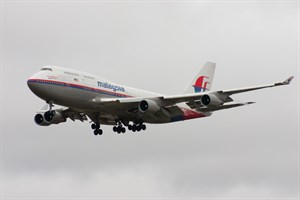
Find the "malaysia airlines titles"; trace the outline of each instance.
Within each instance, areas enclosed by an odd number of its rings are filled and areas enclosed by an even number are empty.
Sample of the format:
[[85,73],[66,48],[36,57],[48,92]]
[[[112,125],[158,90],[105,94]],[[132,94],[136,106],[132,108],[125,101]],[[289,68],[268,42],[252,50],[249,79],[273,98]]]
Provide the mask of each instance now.
[[125,92],[125,88],[120,86],[110,84],[106,82],[104,82],[98,81],[97,83],[98,87],[100,87],[113,90],[114,92],[118,91]]

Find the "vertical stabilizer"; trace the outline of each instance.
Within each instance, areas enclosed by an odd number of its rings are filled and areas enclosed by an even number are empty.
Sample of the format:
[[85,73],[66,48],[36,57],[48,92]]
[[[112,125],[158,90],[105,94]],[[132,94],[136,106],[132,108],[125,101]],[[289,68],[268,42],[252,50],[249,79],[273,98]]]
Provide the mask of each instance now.
[[201,68],[201,69],[189,85],[188,85],[184,91],[185,94],[196,93],[205,92],[210,90],[212,86],[214,73],[215,71],[216,63],[208,62]]

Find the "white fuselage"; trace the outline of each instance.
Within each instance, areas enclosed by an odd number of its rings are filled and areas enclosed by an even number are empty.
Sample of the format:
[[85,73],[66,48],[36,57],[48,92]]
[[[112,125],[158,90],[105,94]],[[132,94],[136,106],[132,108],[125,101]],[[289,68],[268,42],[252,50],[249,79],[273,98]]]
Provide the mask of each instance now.
[[51,68],[44,67],[42,70],[32,76],[28,80],[28,85],[32,92],[42,99],[46,101],[52,101],[53,103],[68,107],[73,107],[85,109],[89,109],[90,107],[88,103],[90,100],[96,97],[101,98],[117,98],[140,97],[160,96],[160,94],[155,93],[133,88],[115,83],[102,78],[91,74],[65,68],[59,67],[55,67],[51,66]]

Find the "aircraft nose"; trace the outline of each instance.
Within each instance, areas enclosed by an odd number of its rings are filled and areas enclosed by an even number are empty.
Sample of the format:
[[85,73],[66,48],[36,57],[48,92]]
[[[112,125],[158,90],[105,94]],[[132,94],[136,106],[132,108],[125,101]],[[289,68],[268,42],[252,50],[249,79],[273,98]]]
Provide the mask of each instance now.
[[27,85],[31,91],[32,92],[37,96],[45,100],[46,99],[49,97],[49,91],[46,84],[44,84],[47,79],[48,73],[47,75],[46,71],[40,71],[38,72],[27,79]]
[[37,84],[38,78],[37,80],[38,73],[33,75],[27,79],[27,85],[32,92],[34,92],[36,90]]
[[45,96],[46,91],[44,86],[42,85],[41,84],[41,80],[37,79],[37,78],[33,76],[31,77],[27,80],[27,85],[31,91],[33,93],[37,96],[43,99]]
[[30,90],[33,91],[34,89],[34,79],[30,78],[27,80],[27,85]]
[[36,76],[36,74],[35,74],[31,76],[27,79],[27,84],[29,88],[32,87],[33,82]]
[[32,81],[30,77],[27,81],[27,85],[31,90],[32,85]]

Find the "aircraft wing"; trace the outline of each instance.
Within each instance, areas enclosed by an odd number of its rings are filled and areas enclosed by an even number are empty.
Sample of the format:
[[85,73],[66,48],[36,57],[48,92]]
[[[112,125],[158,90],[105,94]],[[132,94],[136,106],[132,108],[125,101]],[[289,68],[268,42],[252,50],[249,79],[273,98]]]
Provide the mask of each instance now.
[[[241,88],[228,90],[212,91],[199,93],[187,94],[168,96],[159,96],[131,98],[95,98],[90,101],[99,108],[106,106],[113,107],[118,110],[135,111],[137,111],[139,103],[144,100],[150,100],[156,102],[162,108],[166,108],[174,105],[178,103],[186,103],[192,108],[197,108],[199,111],[208,112],[242,106],[254,103],[254,102],[226,104],[223,103],[228,103],[234,100],[230,97],[231,95],[256,90],[274,87],[291,84],[290,83],[294,77],[292,76],[282,82],[279,82],[272,84],[251,87]],[[206,107],[206,106],[201,105],[201,99],[204,95],[213,96],[217,98],[221,102],[219,105],[211,106]]]
[[247,102],[243,103],[230,103],[228,104],[215,107],[203,107],[199,109],[200,111],[205,112],[211,112],[220,110],[232,108],[237,107],[243,106],[251,104],[253,104],[256,102]]
[[147,99],[156,101],[156,102],[163,98],[163,96],[157,96],[153,97],[140,97],[134,98],[136,97],[124,98],[104,98],[98,97],[94,98],[89,102],[99,107],[100,106],[114,106],[116,110],[117,109],[121,109],[124,108],[127,110],[132,110],[137,108],[138,103],[139,103],[143,100]]
[[176,103],[186,102],[191,101],[200,100],[202,96],[203,96],[206,94],[213,94],[220,98],[221,100],[225,102],[229,102],[233,100],[230,97],[231,95],[245,92],[262,89],[267,88],[275,87],[284,85],[288,85],[292,81],[294,77],[292,76],[285,80],[285,81],[272,84],[258,86],[242,88],[227,90],[213,91],[209,92],[197,93],[182,95],[170,96],[164,97],[164,101],[166,102],[170,102],[171,104]]
[[88,120],[88,119],[85,113],[83,112],[78,111],[71,108],[67,108],[69,109],[62,110],[62,115],[66,117],[67,118],[71,119],[72,121],[79,120],[83,122],[84,121]]

